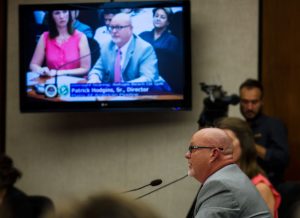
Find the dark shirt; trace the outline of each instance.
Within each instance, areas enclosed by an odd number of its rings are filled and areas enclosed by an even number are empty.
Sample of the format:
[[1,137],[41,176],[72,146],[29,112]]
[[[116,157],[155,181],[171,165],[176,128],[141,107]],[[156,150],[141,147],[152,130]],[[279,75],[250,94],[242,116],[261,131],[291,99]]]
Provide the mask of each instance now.
[[250,125],[253,132],[256,143],[263,146],[267,149],[266,152],[265,159],[258,158],[258,164],[263,168],[272,184],[276,186],[282,182],[284,177],[284,171],[288,164],[289,158],[288,143],[287,130],[284,124],[280,120],[261,114],[253,120],[248,122]]
[[154,30],[142,32],[139,36],[144,40],[151,44],[155,50],[158,61],[158,66],[160,75],[164,79],[175,93],[183,93],[183,87],[181,83],[179,83],[183,77],[182,63],[181,56],[182,52],[177,38],[166,29],[159,38],[155,40],[154,37]]
[[16,188],[12,187],[7,189],[3,202],[3,203],[0,208],[0,209],[2,213],[0,214],[5,214],[4,217],[7,218],[35,218],[34,216],[34,212],[29,199],[27,195],[23,192]]
[[203,185],[201,184],[200,188],[198,190],[196,195],[190,208],[187,215],[186,214],[186,218],[194,218],[194,212],[197,200],[197,197]]
[[163,32],[163,33],[159,38],[155,40],[154,37],[154,30],[150,31],[148,31],[142,32],[139,36],[143,39],[151,44],[154,48],[155,49],[164,49],[173,52],[178,52],[178,49],[179,47],[177,38],[173,35],[167,30]]
[[20,190],[14,187],[12,187],[7,189],[2,203],[0,206],[0,218],[41,218],[46,212],[50,214],[50,213],[54,213],[54,205],[50,198],[45,196],[33,195],[29,196]]

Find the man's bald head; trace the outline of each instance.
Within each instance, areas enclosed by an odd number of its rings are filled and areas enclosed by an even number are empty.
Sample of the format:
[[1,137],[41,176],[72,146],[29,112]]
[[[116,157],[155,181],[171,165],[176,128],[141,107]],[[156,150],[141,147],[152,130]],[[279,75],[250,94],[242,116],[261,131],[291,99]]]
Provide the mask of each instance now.
[[223,148],[223,152],[224,154],[228,154],[232,153],[232,141],[231,139],[224,130],[217,128],[203,128],[195,133],[193,136],[195,142],[199,142],[200,144],[209,145],[215,147]]
[[112,19],[112,21],[118,22],[122,22],[122,25],[132,25],[131,20],[131,18],[129,14],[123,13],[119,13],[115,15]]
[[232,154],[233,150],[232,141],[225,131],[217,128],[205,128],[196,132],[192,137],[190,144],[189,150],[185,156],[188,161],[189,168],[188,173],[189,175],[194,177],[202,183],[212,174],[217,171],[221,168],[225,166],[234,162]]

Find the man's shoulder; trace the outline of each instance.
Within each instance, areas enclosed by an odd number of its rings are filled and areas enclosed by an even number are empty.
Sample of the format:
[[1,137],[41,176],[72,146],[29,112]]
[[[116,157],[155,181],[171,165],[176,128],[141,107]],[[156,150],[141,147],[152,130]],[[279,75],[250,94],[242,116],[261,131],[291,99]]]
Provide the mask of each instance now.
[[[239,168],[236,164],[232,164],[224,167],[217,171],[208,178],[204,183],[202,188],[199,193],[197,197],[196,209],[198,213],[196,217],[208,217],[208,214],[216,214],[216,208],[222,208],[222,214],[227,213],[228,217],[255,217],[270,217],[267,206],[262,199],[254,186],[249,179]],[[258,216],[256,215],[261,214]]]
[[107,27],[105,26],[101,26],[97,28],[95,32],[95,36],[97,34],[102,34],[100,33],[104,34],[108,34]]
[[277,127],[277,125],[284,126],[284,125],[283,121],[279,118],[277,117],[271,116],[264,114],[263,114],[259,117],[259,121],[262,123],[264,123],[270,126],[276,125]]
[[76,20],[74,24],[74,27],[77,28],[87,29],[91,29],[91,27],[90,26],[86,24],[81,22],[82,21]]
[[197,197],[196,210],[198,212],[197,216],[201,214],[202,216],[206,215],[212,208],[216,209],[217,208],[223,208],[225,212],[228,208],[228,212],[234,210],[236,214],[232,217],[237,217],[240,213],[240,208],[241,210],[239,195],[237,189],[241,189],[245,192],[244,189],[235,178],[235,176],[232,176],[230,172],[231,170],[226,167],[217,171],[208,178],[204,183]]
[[150,37],[154,34],[153,33],[152,31],[145,31],[141,33],[140,32],[139,36],[144,39],[144,38],[149,37]]
[[[235,182],[236,180],[236,178],[243,178],[241,177],[247,178],[245,175],[236,164],[230,164],[223,167],[210,176],[207,180],[208,181],[218,181],[221,183],[223,183],[227,181],[232,181]],[[232,182],[228,182],[230,183]]]
[[137,47],[142,48],[140,47],[145,48],[153,48],[152,45],[140,37],[136,35],[133,35],[133,41],[135,42],[136,46]]
[[7,190],[7,196],[6,196],[9,201],[20,201],[27,200],[28,197],[27,194],[22,191],[21,190],[14,187],[12,187]]
[[102,53],[106,53],[115,51],[115,44],[111,41],[113,40],[107,40],[107,41],[101,44],[101,51]]
[[243,188],[245,192],[251,191],[253,188],[252,182],[250,180],[245,174],[245,173],[241,171],[239,167],[235,164],[230,164],[220,169],[213,174],[207,179],[205,183],[210,185],[208,186],[213,187],[218,187],[218,190],[229,190],[233,193],[237,194],[240,193],[240,189]]
[[95,30],[97,31],[106,30],[108,28],[104,25],[99,27]]

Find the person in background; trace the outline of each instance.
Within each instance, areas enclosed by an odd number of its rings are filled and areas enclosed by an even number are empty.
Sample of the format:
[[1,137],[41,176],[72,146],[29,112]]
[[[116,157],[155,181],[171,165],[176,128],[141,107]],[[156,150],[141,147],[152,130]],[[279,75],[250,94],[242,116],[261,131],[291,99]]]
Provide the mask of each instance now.
[[147,31],[143,31],[139,36],[143,39],[148,42],[154,47],[158,60],[158,66],[161,77],[164,79],[175,93],[182,93],[183,89],[182,84],[178,83],[179,78],[183,78],[182,69],[181,51],[177,37],[173,35],[169,29],[170,24],[172,19],[173,13],[171,8],[163,7],[165,8],[154,8],[152,11],[152,20],[153,26],[152,30]]
[[194,217],[198,218],[223,217],[228,217],[232,218],[237,217],[241,218],[245,217],[271,217],[268,207],[249,179],[234,162],[232,140],[225,132],[226,131],[216,128],[203,128],[195,133],[192,137],[185,157],[188,161],[188,175],[193,177],[201,183],[201,187],[198,193],[194,209]]
[[[67,10],[54,10],[48,12],[48,19],[49,31],[44,32],[41,36],[36,47],[30,63],[30,71],[38,73],[42,76],[49,76],[74,75],[81,76],[87,74],[90,68],[91,63],[90,50],[86,35],[79,31],[73,28],[71,13]],[[42,66],[45,60],[46,66]]]
[[102,19],[102,15],[104,20],[104,25],[100,27],[97,28],[95,32],[94,38],[98,43],[100,47],[104,44],[108,43],[111,39],[111,35],[109,31],[109,26],[112,19],[115,14],[119,13],[119,11],[115,9],[104,9],[99,12],[101,18],[99,19]]
[[101,47],[101,55],[97,62],[89,73],[88,80],[89,83],[110,83],[117,82],[115,83],[124,82],[151,82],[158,78],[157,58],[153,47],[148,43],[133,34],[133,27],[131,21],[130,15],[123,13],[118,13],[112,19],[109,28],[111,35],[111,41]]
[[29,199],[27,195],[22,191],[18,189],[14,186],[17,180],[21,178],[22,175],[20,171],[14,167],[13,160],[8,156],[4,154],[0,154],[0,218],[34,218],[34,212]]
[[134,34],[138,35],[142,32],[149,30],[151,30],[153,27],[153,23],[151,22],[152,18],[152,9],[150,8],[121,8],[120,11],[121,13],[125,13],[129,15],[130,15]]
[[135,201],[126,197],[122,195],[111,192],[107,192],[105,193],[97,194],[90,196],[87,200],[78,203],[70,209],[71,208],[67,208],[61,211],[54,216],[50,216],[46,218],[157,218],[161,217],[152,209],[145,204],[139,201]]
[[278,210],[280,205],[281,199],[280,195],[271,183],[267,178],[264,172],[257,163],[257,156],[255,148],[255,143],[252,132],[249,126],[246,122],[239,118],[229,117],[225,117],[216,121],[215,127],[217,127],[225,130],[228,135],[232,138],[233,142],[233,159],[239,166],[246,175],[250,178],[252,182],[256,187],[267,204],[274,218],[278,218]]
[[153,10],[153,22],[154,28],[152,31],[148,31],[142,32],[139,36],[143,39],[148,42],[156,49],[161,49],[172,52],[178,52],[179,47],[178,44],[178,39],[169,31],[168,26],[169,26],[172,14],[173,14],[171,8],[156,8],[154,9]]
[[283,183],[284,172],[288,164],[289,156],[287,130],[283,123],[278,119],[266,115],[262,112],[263,108],[263,101],[264,93],[262,84],[258,81],[253,79],[248,79],[241,84],[239,89],[240,95],[240,109],[241,113],[253,131],[255,141],[255,145],[258,157],[258,163],[266,173],[267,177],[276,188],[282,181]]
[[15,187],[15,183],[21,178],[22,174],[14,165],[12,158],[5,154],[0,154],[0,218],[40,218],[47,214],[53,214],[55,210],[54,205],[51,199],[45,196],[37,195],[28,195],[19,189]]
[[91,27],[86,24],[83,23],[78,20],[78,18],[80,11],[78,10],[70,10],[73,22],[73,28],[78,30],[83,33],[89,38],[92,38],[93,36],[93,31]]

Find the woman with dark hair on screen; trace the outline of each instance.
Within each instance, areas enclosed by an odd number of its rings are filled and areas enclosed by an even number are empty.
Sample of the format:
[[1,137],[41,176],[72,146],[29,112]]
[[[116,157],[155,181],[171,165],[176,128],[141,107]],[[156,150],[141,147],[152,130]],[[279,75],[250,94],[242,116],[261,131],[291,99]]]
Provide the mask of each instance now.
[[177,37],[173,35],[169,29],[173,13],[171,8],[164,7],[162,8],[153,8],[153,22],[154,28],[152,31],[148,31],[142,32],[139,36],[146,41],[152,45],[155,50],[158,61],[159,72],[161,76],[171,88],[173,92],[178,93],[182,93],[183,89],[182,84],[179,83],[180,79],[182,76],[181,51]]
[[154,9],[153,10],[153,22],[154,28],[152,31],[148,31],[142,32],[139,36],[143,39],[148,42],[156,49],[162,49],[175,52],[178,52],[178,39],[170,32],[168,28],[171,21],[171,18],[173,14],[171,8],[156,8]]
[[[86,35],[72,27],[72,19],[70,11],[66,10],[53,10],[48,12],[48,21],[49,31],[44,32],[41,36],[38,42],[31,61],[30,64],[30,70],[38,73],[42,76],[79,75],[78,76],[87,74],[91,66],[90,48],[89,47]],[[46,66],[42,66],[45,61]]]
[[270,211],[274,218],[278,218],[278,210],[281,200],[281,196],[267,178],[263,170],[258,165],[256,160],[257,156],[255,148],[255,143],[252,131],[246,122],[239,118],[230,117],[226,117],[220,119],[215,122],[215,127],[219,128],[224,129],[227,134],[232,138],[233,142],[233,158],[238,165],[245,174],[250,178],[252,182],[256,187],[263,198],[269,207]]
[[0,153],[0,218],[33,218],[33,210],[30,203],[28,196],[23,192],[15,187],[13,186],[17,180],[21,178],[21,172],[14,167],[12,159],[6,155]]

